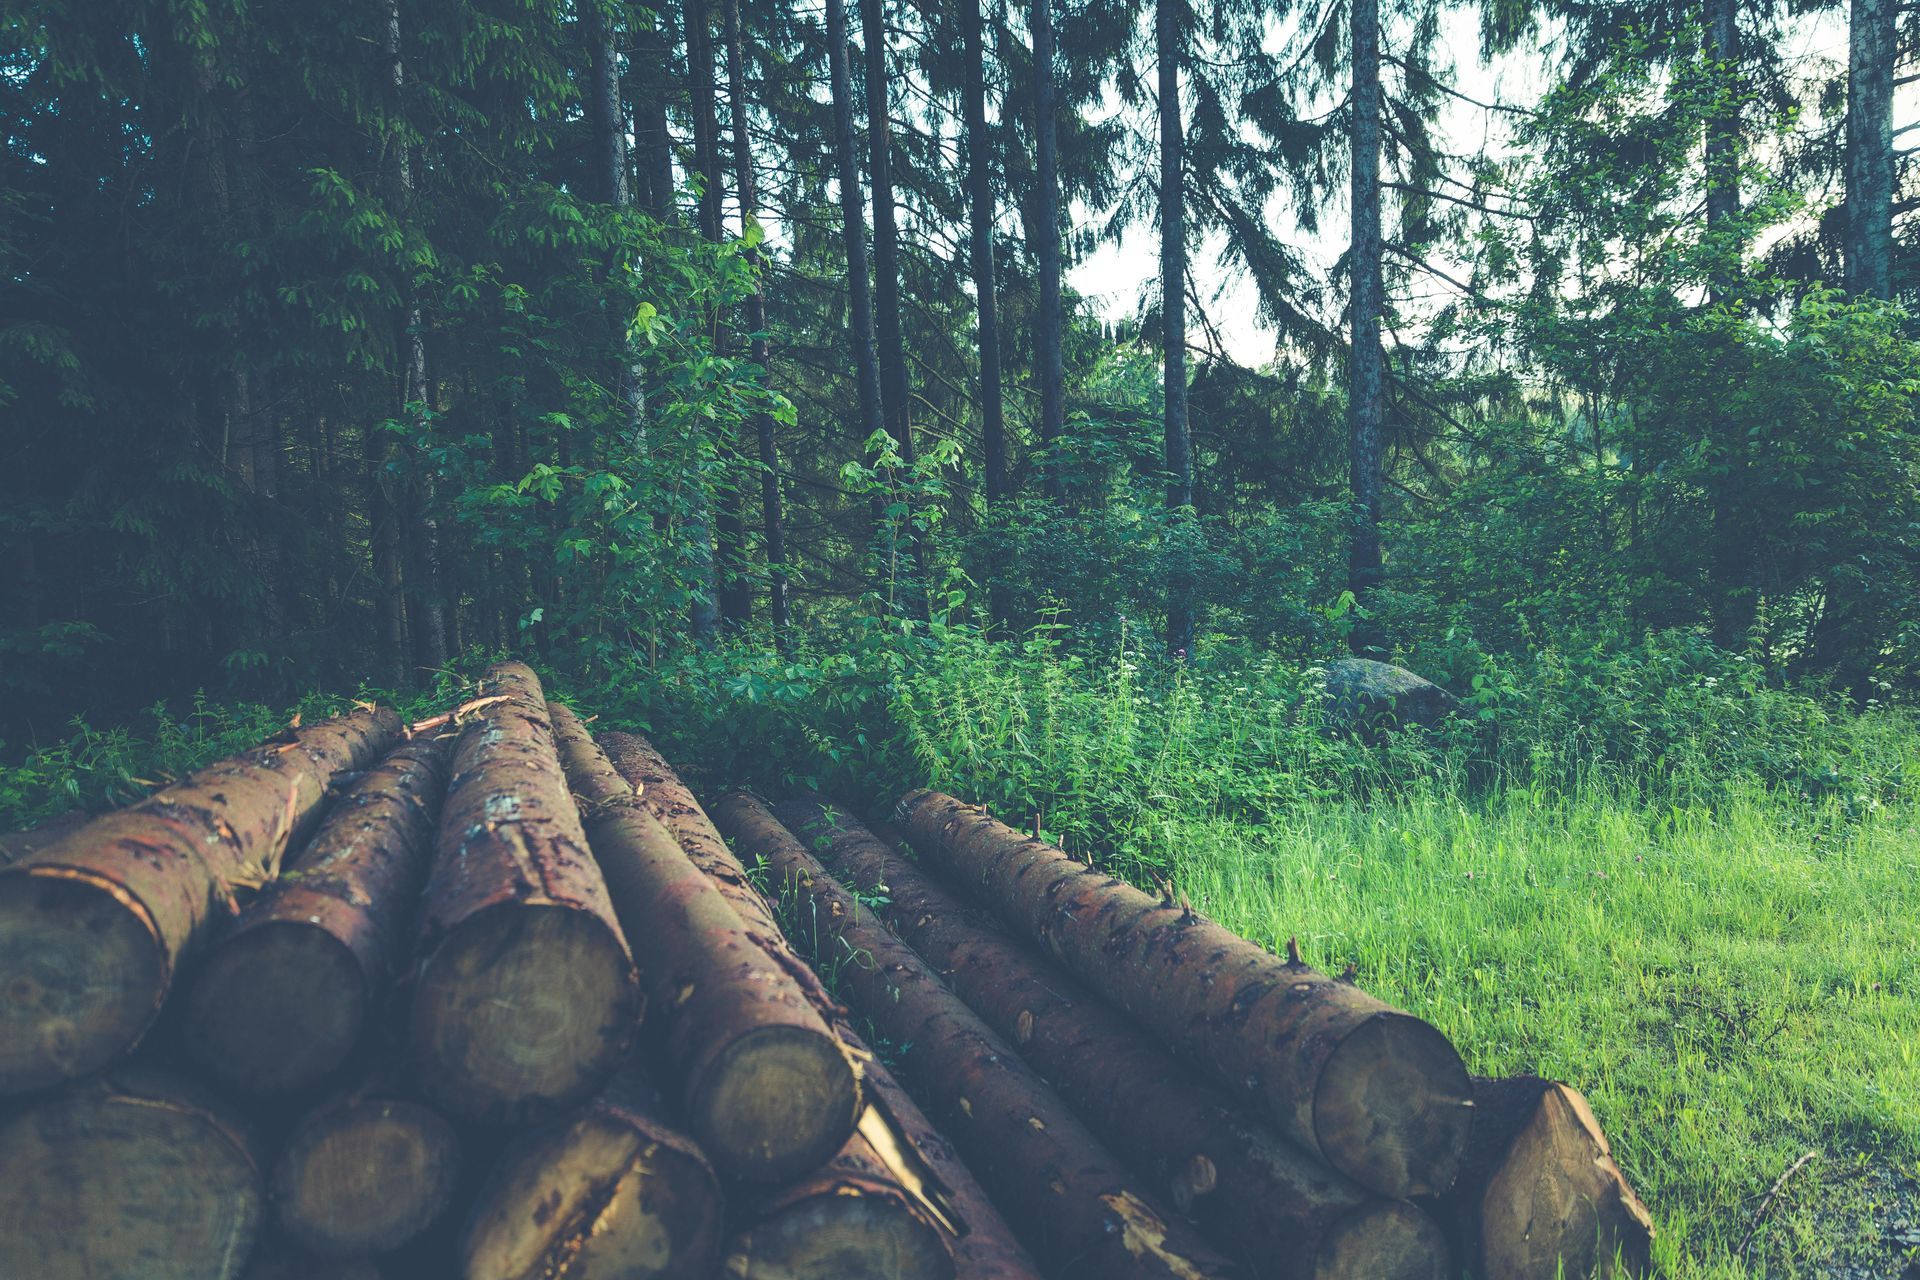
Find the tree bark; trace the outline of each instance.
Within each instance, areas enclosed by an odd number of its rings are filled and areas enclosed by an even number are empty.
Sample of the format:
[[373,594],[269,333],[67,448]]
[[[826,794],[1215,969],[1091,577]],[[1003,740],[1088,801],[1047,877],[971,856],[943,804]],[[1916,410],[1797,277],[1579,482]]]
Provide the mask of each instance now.
[[1738,28],[1738,0],[1702,0],[1708,58],[1716,68],[1713,81],[1715,107],[1708,115],[1705,128],[1706,225],[1720,257],[1710,271],[1709,299],[1714,305],[1732,300],[1739,249],[1732,241],[1741,206],[1741,97],[1744,86]]
[[662,224],[672,219],[674,196],[672,142],[667,113],[667,91],[672,79],[669,67],[673,45],[669,12],[664,5],[635,39],[634,60],[636,67],[634,141],[637,152],[638,194],[641,207]]
[[[1180,529],[1192,515],[1193,480],[1186,366],[1185,295],[1186,257],[1184,191],[1184,149],[1179,67],[1182,42],[1175,11],[1177,0],[1155,0],[1160,146],[1160,184],[1164,463],[1169,477],[1166,498],[1170,529]],[[1167,578],[1167,649],[1178,656],[1191,655],[1194,629],[1193,590],[1185,542],[1175,547]]]
[[1238,1268],[1203,1245],[1180,1220],[1161,1213],[1061,1100],[904,945],[825,871],[758,800],[733,794],[716,806],[716,821],[744,855],[766,862],[776,890],[797,922],[793,934],[819,965],[832,966],[839,993],[889,1041],[902,1047],[902,1068],[922,1102],[935,1105],[946,1128],[1036,1257],[1066,1278],[1162,1277],[1189,1280],[1238,1274]]
[[588,1099],[621,1061],[643,1007],[634,966],[560,767],[538,677],[521,663],[494,666],[481,686],[487,699],[459,738],[431,879],[425,892],[420,966],[414,985],[409,1041],[419,1085],[430,1101],[457,1116],[489,1123],[518,1123]]
[[1384,463],[1384,354],[1381,341],[1383,299],[1380,165],[1382,112],[1379,0],[1353,0],[1351,15],[1352,100],[1350,109],[1352,233],[1349,267],[1351,279],[1350,314],[1349,462],[1352,511],[1348,588],[1359,611],[1349,637],[1350,651],[1359,656],[1384,657],[1385,640],[1376,624],[1365,616],[1374,609],[1376,592],[1385,578],[1379,527]]
[[[724,438],[714,441],[722,477],[709,495],[705,480],[696,474],[692,479],[696,495],[692,535],[697,542],[696,559],[702,562],[704,600],[696,596],[692,619],[695,641],[709,645],[722,626],[731,632],[744,629],[746,624],[741,612],[746,586],[742,556],[743,528],[739,514],[730,447]],[[708,0],[688,0],[683,9],[694,142],[694,161],[701,178],[698,217],[701,234],[713,245],[722,243],[722,186],[718,154],[717,95]],[[719,317],[714,318],[714,347],[717,355],[725,350]]]
[[984,809],[934,792],[915,791],[902,798],[898,811],[917,854],[954,884],[964,884],[1020,934],[1038,942],[1072,973],[1266,1113],[1282,1133],[1359,1184],[1391,1198],[1439,1192],[1453,1182],[1473,1114],[1468,1077],[1453,1046],[1432,1026],[1292,959],[1281,960],[1183,906],[1153,898],[991,818]]
[[976,296],[981,389],[980,397],[983,443],[983,485],[990,513],[1009,497],[996,277],[993,244],[996,204],[991,165],[991,142],[986,120],[986,99],[983,0],[963,0],[960,14],[963,27],[964,93],[971,266]]
[[[594,137],[595,159],[601,199],[616,210],[633,206],[627,138],[615,28],[600,0],[586,0],[580,10],[588,44],[590,66],[587,102]],[[612,317],[613,341],[619,353],[615,374],[615,396],[625,436],[636,444],[644,439],[644,373],[628,333],[628,316]],[[623,270],[632,264],[617,260],[616,270]]]
[[472,1211],[459,1251],[463,1280],[584,1280],[618,1276],[629,1280],[705,1280],[716,1273],[721,1244],[722,1196],[715,1174],[698,1147],[666,1119],[663,1104],[642,1076],[629,1066],[589,1105],[518,1138],[493,1170]]
[[[789,643],[789,613],[785,539],[774,420],[771,414],[761,410],[752,416],[759,457],[763,531],[769,574],[769,619],[776,648],[785,653]],[[724,11],[734,164],[743,238],[758,218],[758,190],[750,137],[745,80],[745,62],[739,0],[724,0]],[[760,369],[763,386],[771,382],[764,283],[765,259],[758,247],[748,250],[748,259],[755,271],[753,287],[746,304],[752,362]]]
[[810,802],[778,805],[776,813],[848,887],[877,895],[880,915],[996,1033],[1007,1039],[1106,1143],[1250,1271],[1284,1280],[1449,1280],[1447,1244],[1431,1218],[1408,1203],[1376,1197],[1311,1158],[1203,1081],[1073,980],[1016,943],[980,914],[967,908],[865,827],[845,815]]
[[1031,13],[1035,86],[1035,142],[1039,239],[1035,247],[1039,280],[1039,305],[1035,319],[1037,340],[1036,369],[1041,401],[1040,441],[1045,455],[1042,471],[1044,495],[1055,502],[1064,499],[1064,473],[1057,453],[1063,446],[1065,422],[1062,303],[1061,298],[1060,193],[1058,174],[1055,60],[1051,0],[1032,0]]
[[1892,135],[1892,104],[1898,6],[1893,0],[1852,0],[1849,29],[1849,66],[1846,115],[1846,229],[1844,249],[1845,288],[1852,293],[1884,299],[1892,297],[1892,205],[1894,178]]
[[1650,1215],[1612,1158],[1607,1141],[1583,1096],[1568,1086],[1530,1076],[1474,1079],[1475,1126],[1457,1183],[1433,1204],[1469,1268],[1483,1280],[1532,1280],[1536,1277],[1646,1275],[1649,1268],[1653,1227]]
[[424,1232],[451,1205],[460,1168],[462,1147],[451,1124],[435,1110],[382,1086],[370,1084],[320,1103],[297,1122],[271,1172],[270,1185],[279,1227],[293,1240],[323,1257],[362,1257],[394,1250]]
[[201,962],[183,999],[186,1050],[199,1067],[223,1085],[249,1094],[282,1095],[314,1086],[345,1064],[409,950],[414,905],[432,862],[435,825],[444,793],[450,752],[447,740],[421,739],[402,746],[352,784],[281,877],[241,914]]
[[588,836],[635,952],[657,1023],[649,1033],[663,1045],[691,1132],[724,1174],[759,1182],[783,1182],[816,1168],[842,1147],[852,1133],[860,1111],[859,1075],[847,1052],[781,963],[777,947],[745,924],[712,881],[697,869],[567,707],[549,703],[559,750],[573,791],[584,804]]
[[143,1280],[234,1280],[245,1264],[260,1232],[263,1201],[258,1147],[244,1123],[220,1103],[181,1079],[138,1068],[123,1068],[76,1084],[10,1117],[0,1128],[0,1274],[22,1277],[136,1276]]
[[275,878],[284,855],[309,831],[335,778],[373,762],[402,729],[392,710],[366,710],[289,732],[249,752],[218,762],[128,808],[95,818],[0,872],[0,1094],[33,1090],[96,1071],[138,1043],[160,1009],[179,964],[245,896]]

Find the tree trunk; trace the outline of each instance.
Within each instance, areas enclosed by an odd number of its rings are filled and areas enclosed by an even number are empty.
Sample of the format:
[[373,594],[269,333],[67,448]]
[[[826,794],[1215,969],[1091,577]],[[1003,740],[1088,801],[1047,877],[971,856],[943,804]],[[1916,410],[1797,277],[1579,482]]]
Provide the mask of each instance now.
[[559,764],[539,680],[523,663],[494,666],[481,686],[487,699],[459,738],[426,904],[408,1038],[419,1084],[429,1100],[457,1116],[489,1123],[516,1123],[589,1098],[621,1061],[643,1007],[634,966]]
[[672,78],[669,68],[673,45],[668,8],[662,5],[642,31],[636,33],[633,59],[636,69],[634,142],[637,152],[638,194],[642,209],[664,224],[672,217],[674,198],[672,143],[667,114],[667,94]]
[[1530,1280],[1541,1276],[1646,1275],[1654,1226],[1646,1209],[1625,1180],[1584,1097],[1570,1087],[1529,1076],[1474,1080],[1475,1125],[1457,1183],[1434,1204],[1468,1267],[1483,1280]]
[[1057,501],[1064,497],[1064,474],[1057,452],[1062,448],[1065,426],[1062,301],[1061,296],[1060,195],[1058,173],[1056,130],[1057,125],[1054,41],[1050,0],[1033,0],[1031,10],[1035,88],[1035,124],[1039,239],[1035,247],[1039,277],[1039,303],[1035,321],[1037,333],[1036,373],[1041,399],[1040,440],[1045,456],[1042,471],[1044,496]]
[[1051,1084],[1099,1136],[1250,1271],[1288,1280],[1449,1280],[1447,1245],[1430,1217],[1405,1202],[1380,1199],[1322,1166],[1234,1104],[1054,966],[1034,956],[851,818],[809,802],[779,806],[776,812],[850,888],[878,895],[880,916],[939,973],[953,990]]
[[[600,199],[615,209],[628,209],[634,204],[629,173],[626,118],[623,110],[619,64],[614,25],[599,0],[589,0],[580,7],[589,47],[590,74],[587,103],[593,131]],[[623,420],[621,428],[627,439],[637,444],[644,438],[644,373],[627,332],[628,316],[612,316],[613,342],[619,354],[615,375],[615,400]],[[624,269],[631,264],[615,262],[616,269]]]
[[[774,418],[762,410],[752,415],[759,455],[764,543],[769,572],[769,618],[776,648],[784,652],[789,644],[788,580],[785,566],[786,552]],[[725,0],[724,12],[735,173],[744,238],[758,218],[757,184],[748,120],[743,39],[739,0]],[[764,283],[765,258],[757,247],[747,251],[755,276],[747,307],[751,360],[760,369],[763,385],[771,382]]]
[[1237,1268],[1199,1242],[1181,1220],[1164,1214],[1145,1196],[1060,1098],[954,995],[929,968],[826,872],[758,800],[736,794],[720,801],[715,819],[743,855],[767,862],[772,884],[798,922],[794,935],[819,965],[833,966],[839,994],[882,1035],[902,1048],[901,1066],[922,1102],[937,1106],[945,1127],[1036,1257],[1065,1277],[1110,1280],[1141,1276],[1185,1280],[1238,1274]]
[[916,791],[901,799],[899,812],[918,856],[956,884],[965,884],[1021,935],[1036,940],[1081,980],[1265,1111],[1285,1135],[1359,1184],[1391,1198],[1435,1193],[1452,1184],[1472,1117],[1468,1076],[1451,1044],[1432,1026],[1292,959],[1281,960],[1183,906],[1157,900],[991,818],[985,810],[934,792]]
[[272,1170],[270,1183],[278,1224],[292,1240],[325,1257],[360,1257],[394,1250],[424,1232],[451,1204],[460,1168],[462,1148],[451,1124],[436,1111],[389,1089],[370,1084],[322,1103],[299,1119]]
[[[1156,0],[1156,35],[1160,144],[1160,254],[1162,305],[1164,462],[1169,477],[1166,497],[1170,531],[1182,529],[1192,517],[1193,477],[1189,424],[1184,310],[1186,263],[1184,194],[1184,150],[1179,71],[1182,43],[1175,16],[1176,0]],[[1182,658],[1192,653],[1194,624],[1192,576],[1187,553],[1183,538],[1174,549],[1167,581],[1167,649]]]
[[[977,340],[979,356],[983,483],[989,524],[1004,515],[1009,493],[996,275],[993,244],[996,201],[991,164],[991,142],[986,121],[986,99],[983,0],[961,0],[964,56],[964,96],[971,265],[978,315]],[[993,623],[1005,626],[1012,611],[1002,569],[996,568],[991,579],[989,607]]]
[[520,1137],[502,1157],[477,1199],[459,1250],[464,1280],[566,1280],[573,1277],[623,1277],[629,1280],[701,1280],[716,1273],[721,1247],[722,1199],[719,1183],[699,1148],[665,1119],[665,1108],[643,1076],[629,1066],[600,1095],[577,1112]]
[[1385,575],[1379,528],[1384,462],[1384,354],[1381,342],[1383,298],[1380,166],[1382,111],[1379,0],[1354,0],[1351,13],[1352,64],[1351,151],[1352,242],[1350,256],[1350,382],[1348,411],[1352,508],[1348,587],[1360,612],[1349,635],[1350,650],[1358,656],[1383,657],[1386,640],[1375,623],[1363,615],[1371,612]]
[[263,1204],[258,1147],[244,1123],[218,1102],[187,1083],[161,1073],[125,1067],[72,1086],[0,1123],[0,1274],[13,1277],[137,1276],[142,1280],[230,1280],[239,1275],[259,1235]]
[[351,785],[289,867],[293,873],[276,881],[229,928],[199,966],[183,1000],[186,1050],[201,1068],[224,1085],[255,1096],[293,1093],[314,1086],[346,1062],[408,953],[414,905],[432,862],[434,830],[446,784],[449,753],[447,740],[419,739],[402,746]]
[[1706,224],[1719,259],[1710,271],[1709,302],[1719,304],[1732,300],[1740,250],[1734,241],[1741,204],[1741,98],[1744,86],[1738,30],[1738,0],[1702,0],[1708,58],[1716,69],[1712,82],[1716,107],[1709,115],[1705,125]]
[[336,777],[371,764],[402,731],[397,714],[367,709],[287,733],[260,748],[218,762],[128,808],[95,818],[0,873],[0,1095],[37,1089],[98,1070],[138,1042],[157,1014],[181,960],[231,912],[237,901],[274,878],[286,851],[306,835]]
[[559,751],[572,789],[585,805],[587,834],[633,945],[657,1023],[650,1033],[663,1044],[692,1134],[724,1174],[759,1182],[780,1183],[818,1167],[841,1148],[853,1131],[860,1111],[859,1075],[850,1057],[780,961],[777,947],[748,926],[651,813],[568,708],[549,703]]
[[1894,178],[1892,135],[1892,103],[1898,5],[1892,0],[1852,0],[1849,30],[1849,67],[1846,116],[1846,233],[1844,249],[1845,286],[1849,292],[1884,299],[1892,297],[1892,205]]

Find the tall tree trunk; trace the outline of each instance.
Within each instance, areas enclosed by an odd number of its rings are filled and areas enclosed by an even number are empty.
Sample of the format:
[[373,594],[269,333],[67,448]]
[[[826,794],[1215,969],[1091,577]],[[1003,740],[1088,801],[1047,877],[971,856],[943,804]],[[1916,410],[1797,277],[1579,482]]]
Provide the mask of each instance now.
[[1042,469],[1044,494],[1053,500],[1064,497],[1064,478],[1056,452],[1064,435],[1065,419],[1062,332],[1060,220],[1056,127],[1054,38],[1049,0],[1034,0],[1031,16],[1035,83],[1036,153],[1040,231],[1037,253],[1039,284],[1036,372],[1041,389],[1041,444],[1047,455]]
[[634,40],[635,90],[634,144],[638,155],[638,197],[644,210],[664,223],[671,216],[674,192],[671,143],[667,114],[667,96],[671,79],[670,66],[673,40],[665,5]]
[[[859,413],[858,434],[862,443],[885,428],[871,298],[869,291],[864,211],[858,171],[848,40],[844,0],[825,0],[831,94],[834,108],[835,158],[849,294],[849,343],[855,366]],[[870,502],[870,513],[877,533],[882,513]]]
[[[1741,100],[1744,89],[1738,27],[1738,0],[1704,0],[1707,54],[1714,67],[1715,108],[1705,124],[1706,220],[1708,239],[1716,257],[1709,270],[1708,291],[1710,306],[1737,302],[1741,238],[1738,224],[1741,207]],[[1720,465],[1708,493],[1712,511],[1713,636],[1716,644],[1731,651],[1746,648],[1757,614],[1758,594],[1754,578],[1751,531],[1745,508],[1748,468],[1746,437],[1740,423],[1717,411],[1707,424]]]
[[[758,447],[764,540],[769,572],[769,617],[776,647],[784,651],[788,642],[788,587],[783,517],[773,416],[763,411],[755,414],[753,423]],[[743,237],[748,235],[757,217],[757,182],[752,154],[745,85],[744,49],[739,0],[725,0],[724,12],[734,165]],[[759,367],[763,384],[770,382],[770,373],[762,253],[756,246],[747,252],[756,275],[746,306],[752,362]]]
[[1892,136],[1893,69],[1895,58],[1895,24],[1899,6],[1892,0],[1851,0],[1846,131],[1846,221],[1844,251],[1844,284],[1849,292],[1885,299],[1891,297],[1892,202],[1894,171]]
[[[603,201],[617,210],[630,208],[633,202],[626,131],[614,27],[598,0],[586,0],[581,10],[589,47],[591,70],[588,97],[600,194]],[[619,353],[615,375],[616,398],[624,436],[637,448],[644,440],[644,374],[627,333],[627,316],[613,316],[613,341]],[[624,270],[629,264],[616,261],[615,270]]]
[[[693,609],[692,621],[696,641],[710,644],[720,624],[737,621],[738,600],[735,596],[741,535],[736,493],[729,479],[723,479],[710,496],[702,479],[695,477],[691,536],[703,581]],[[697,216],[702,234],[715,245],[722,240],[722,209],[717,146],[716,91],[710,18],[706,0],[689,0],[683,8],[694,141],[694,162],[702,182]],[[723,346],[717,318],[713,343],[717,354]],[[715,441],[721,459],[730,461],[725,441]]]
[[[1379,527],[1384,449],[1384,355],[1381,344],[1383,296],[1380,168],[1382,111],[1379,0],[1354,0],[1352,11],[1351,179],[1352,220],[1350,325],[1351,329],[1349,420],[1352,527],[1349,554],[1348,587],[1361,611],[1369,610],[1384,573]],[[1369,654],[1385,648],[1376,626],[1362,618],[1350,632],[1350,647],[1355,654]]]
[[[1164,374],[1163,384],[1164,460],[1168,478],[1166,501],[1172,530],[1183,527],[1192,514],[1193,480],[1188,410],[1184,305],[1186,265],[1184,194],[1184,145],[1179,76],[1180,39],[1173,0],[1156,0],[1156,22],[1160,147],[1161,270]],[[1194,624],[1191,575],[1183,542],[1176,546],[1168,575],[1166,640],[1169,651],[1182,656],[1191,654]]]
[[[964,55],[964,109],[968,163],[967,179],[970,226],[970,256],[977,303],[984,490],[990,520],[1001,512],[1008,498],[1007,465],[997,297],[993,247],[995,203],[986,115],[984,24],[980,0],[961,0]],[[989,611],[995,624],[1005,624],[1009,611],[1002,573],[994,572]]]
[[1713,266],[1709,284],[1710,301],[1716,304],[1729,300],[1733,287],[1735,247],[1719,242],[1732,234],[1741,206],[1740,92],[1743,84],[1739,65],[1738,0],[1704,0],[1703,17],[1708,58],[1715,68],[1712,80],[1716,105],[1705,123],[1706,220],[1709,237],[1728,260]]

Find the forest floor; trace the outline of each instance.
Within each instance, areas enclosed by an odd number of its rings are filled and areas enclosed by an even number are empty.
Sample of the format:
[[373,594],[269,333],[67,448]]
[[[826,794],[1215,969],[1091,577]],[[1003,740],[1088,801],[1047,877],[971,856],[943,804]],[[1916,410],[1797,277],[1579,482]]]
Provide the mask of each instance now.
[[[1257,826],[1189,821],[1164,833],[1176,883],[1203,912],[1271,947],[1295,933],[1307,960],[1333,972],[1355,961],[1363,984],[1445,1029],[1478,1074],[1532,1071],[1573,1082],[1588,1094],[1621,1163],[1656,1214],[1660,1273],[1681,1278],[1769,1275],[1888,1280],[1920,1275],[1920,877],[1920,812],[1906,805],[1850,813],[1840,804],[1815,805],[1758,788],[1734,790],[1709,808],[1658,807],[1607,795],[1565,797],[1516,788],[1477,801],[1415,796],[1364,806],[1333,802]],[[1782,1187],[1755,1228],[1770,1187],[1807,1152],[1817,1153]]]

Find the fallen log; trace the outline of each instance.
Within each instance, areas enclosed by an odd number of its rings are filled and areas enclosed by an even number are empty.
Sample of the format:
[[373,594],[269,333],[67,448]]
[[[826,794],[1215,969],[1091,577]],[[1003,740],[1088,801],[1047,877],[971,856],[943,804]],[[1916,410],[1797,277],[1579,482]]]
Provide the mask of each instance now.
[[313,1087],[345,1064],[407,951],[419,892],[432,860],[435,825],[446,784],[450,738],[408,742],[359,778],[334,806],[289,868],[248,907],[201,961],[184,997],[186,1050],[202,1070],[223,1084],[251,1094],[285,1094]]
[[258,1237],[262,1213],[261,1175],[252,1135],[227,1109],[186,1082],[142,1067],[123,1067],[69,1087],[15,1115],[0,1128],[0,1275],[11,1277],[138,1277],[142,1280],[231,1280],[239,1276]]
[[431,1108],[374,1084],[320,1104],[297,1123],[272,1171],[269,1185],[279,1227],[290,1239],[323,1258],[366,1257],[396,1249],[425,1231],[449,1207],[460,1170],[460,1142],[448,1121]]
[[904,1046],[901,1064],[921,1101],[939,1111],[943,1123],[1020,1237],[1045,1266],[1069,1277],[1193,1279],[1239,1275],[1239,1268],[1198,1240],[1189,1226],[1157,1208],[1063,1102],[863,905],[826,872],[758,799],[736,794],[721,801],[713,816],[743,855],[766,861],[775,886],[797,919],[793,935],[832,973],[847,1001],[890,1041]]
[[90,815],[81,810],[74,809],[55,816],[36,826],[0,834],[0,866],[22,861],[80,827],[90,820]]
[[[713,882],[769,955],[775,958],[863,1066],[862,1081],[867,1110],[862,1117],[862,1128],[875,1147],[900,1149],[897,1169],[912,1169],[916,1155],[923,1167],[906,1181],[917,1182],[953,1232],[952,1247],[961,1280],[1037,1280],[1038,1270],[943,1134],[939,1133],[854,1033],[841,1006],[795,953],[768,903],[698,803],[661,755],[645,740],[630,734],[606,733],[600,742],[622,776],[640,791],[641,800],[671,832],[687,856]],[[873,1132],[876,1116],[894,1136]]]
[[486,700],[459,737],[426,900],[408,1035],[417,1082],[429,1100],[457,1116],[499,1124],[515,1124],[587,1100],[622,1062],[643,1008],[637,975],[556,755],[539,679],[524,663],[505,663],[491,669],[481,688]]
[[858,1074],[846,1051],[784,966],[647,809],[569,708],[548,704],[567,780],[581,803],[586,832],[634,951],[688,1126],[706,1154],[724,1174],[757,1182],[785,1182],[830,1160],[852,1134],[861,1109]]
[[601,1095],[575,1113],[530,1132],[510,1146],[480,1192],[459,1247],[462,1280],[593,1280],[619,1276],[627,1280],[707,1280],[719,1260],[723,1217],[720,1188],[712,1169],[696,1145],[664,1120],[658,1099],[644,1079],[629,1067]]
[[291,729],[260,747],[215,763],[127,808],[99,816],[0,870],[0,1093],[32,1091],[96,1071],[137,1044],[156,1017],[180,962],[241,899],[276,876],[285,853],[309,831],[336,776],[374,761],[402,731],[392,710],[361,709],[311,726]]
[[926,790],[903,797],[897,811],[918,856],[979,897],[1019,933],[1036,941],[1090,987],[1203,1066],[1215,1079],[1257,1104],[1287,1137],[1363,1186],[1391,1198],[1438,1193],[1454,1182],[1471,1125],[1472,1103],[1468,1074],[1450,1042],[1432,1026],[1290,957],[1282,961],[1181,904],[1148,895],[990,817],[984,809]]
[[1011,939],[984,915],[967,907],[852,817],[811,801],[777,805],[775,815],[803,837],[839,880],[879,903],[877,912],[995,1032],[1006,1038],[1108,1145],[1200,1225],[1204,1233],[1256,1274],[1295,1280],[1353,1278],[1439,1280],[1449,1275],[1447,1243],[1431,1217],[1408,1202],[1375,1196],[1311,1158],[1195,1074],[1073,980]]
[[1652,1218],[1611,1156],[1610,1146],[1584,1097],[1569,1086],[1532,1076],[1474,1079],[1475,1126],[1456,1186],[1432,1203],[1462,1258],[1480,1280],[1554,1280],[1555,1276],[1644,1276],[1650,1268]]

